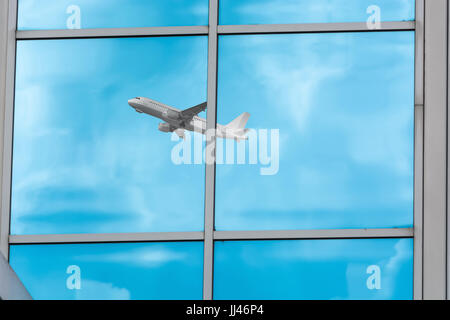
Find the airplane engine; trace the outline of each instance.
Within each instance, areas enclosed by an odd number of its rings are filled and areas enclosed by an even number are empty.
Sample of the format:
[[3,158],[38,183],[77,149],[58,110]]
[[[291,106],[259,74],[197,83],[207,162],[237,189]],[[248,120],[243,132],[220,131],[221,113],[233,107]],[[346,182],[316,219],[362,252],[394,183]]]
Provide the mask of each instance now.
[[159,131],[167,133],[172,131],[170,125],[167,123],[161,123],[158,125],[158,129]]
[[180,138],[185,139],[185,130],[183,129],[176,129],[175,132],[178,136]]

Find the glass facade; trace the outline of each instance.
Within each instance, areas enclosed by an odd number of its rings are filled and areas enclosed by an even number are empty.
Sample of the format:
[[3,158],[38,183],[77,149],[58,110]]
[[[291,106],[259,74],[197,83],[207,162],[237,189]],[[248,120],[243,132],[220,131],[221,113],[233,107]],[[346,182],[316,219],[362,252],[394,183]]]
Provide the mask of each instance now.
[[154,299],[189,300],[202,298],[202,278],[203,248],[202,243],[192,242],[182,243],[150,243],[80,244],[16,246],[11,246],[11,265],[22,280],[34,299],[94,300],[99,299],[115,300],[140,299]]
[[[201,231],[203,227],[204,181],[204,167],[200,165],[176,165],[170,160],[173,144],[167,136],[158,131],[158,119],[145,118],[130,107],[126,101],[136,96],[148,96],[181,109],[206,101],[207,55],[207,37],[162,37],[158,38],[134,38],[20,41],[17,45],[17,62],[11,216],[11,234],[93,233],[171,231]],[[177,198],[177,204],[170,204],[172,198]],[[175,85],[178,94],[172,94]]]
[[[18,0],[14,115],[13,124],[10,219],[10,263],[34,299],[307,299],[413,299],[413,255],[415,136],[415,26],[415,0],[382,0],[375,7],[371,1],[311,0],[219,0],[217,9],[206,0],[100,1],[47,1]],[[204,128],[216,126],[215,164],[207,164],[208,144],[203,134],[164,126],[165,122],[128,105],[132,97],[149,98],[171,107],[163,113],[167,119],[179,121],[189,108],[207,101],[206,112],[195,113]],[[372,22],[381,23],[381,30],[371,30]],[[315,29],[326,24],[327,31]]]
[[[216,229],[221,230],[370,228],[412,227],[413,222],[414,118],[414,32],[386,32],[382,33],[350,33],[223,36],[219,38],[218,103],[218,123],[226,123],[232,120],[234,115],[247,111],[251,114],[249,126],[255,129],[279,129],[279,156],[276,160],[276,150],[272,144],[269,154],[273,154],[271,165],[264,165],[261,158],[256,165],[218,165],[216,185]],[[245,145],[245,154],[250,155],[252,142],[238,142]],[[261,168],[266,168],[270,174],[262,175]]]
[[371,0],[317,0],[315,1],[307,0],[222,0],[219,3],[219,23],[225,25],[252,24],[277,24],[300,23],[325,23],[348,22],[366,22],[368,14],[378,13],[378,8],[380,8],[379,16],[381,21],[397,21],[414,20],[415,12],[415,0],[379,0],[375,2]]
[[397,299],[401,300],[412,299],[413,259],[413,244],[411,239],[398,239],[352,240],[300,240],[215,242],[215,277],[214,298],[219,299],[266,300],[282,299],[318,300]]
[[55,29],[64,29],[69,28],[78,29],[101,28],[146,27],[175,26],[185,26],[208,25],[208,0],[153,0],[149,1],[135,0],[111,0],[105,1],[79,0],[75,1],[69,0],[61,0],[57,1],[49,0],[18,0],[18,30]]

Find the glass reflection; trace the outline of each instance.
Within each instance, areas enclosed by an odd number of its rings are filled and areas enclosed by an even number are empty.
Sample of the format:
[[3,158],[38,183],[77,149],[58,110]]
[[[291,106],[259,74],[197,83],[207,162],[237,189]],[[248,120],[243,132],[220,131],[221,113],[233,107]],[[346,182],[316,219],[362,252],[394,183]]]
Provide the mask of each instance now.
[[206,100],[207,52],[207,37],[149,38],[18,41],[17,46],[17,66],[12,187],[12,234],[141,232],[148,231],[197,231],[203,229],[204,166],[188,165],[179,166],[172,162],[171,151],[175,144],[171,139],[171,135],[158,131],[159,119],[137,113],[127,103],[131,97],[146,96],[181,109],[188,108]]
[[277,24],[300,23],[323,23],[346,22],[365,22],[369,20],[380,18],[380,21],[393,21],[414,20],[415,16],[415,0],[379,0],[375,2],[371,0],[256,0],[222,0],[218,2],[220,8],[219,12],[220,24],[228,25],[239,24]]
[[291,299],[308,300],[379,299],[383,300],[394,299],[404,300],[413,298],[413,239],[371,239],[369,240],[307,240],[215,242],[214,299],[265,300]]
[[[262,175],[260,171],[264,166],[260,155],[256,166],[247,161],[245,165],[217,165],[216,189],[216,229],[222,230],[298,229],[410,227],[413,221],[414,79],[414,32],[384,32],[372,33],[231,36],[221,36],[219,43],[219,66],[218,123],[227,123],[243,112],[252,114],[247,127],[255,129],[279,129],[279,169],[272,175]],[[237,146],[243,147],[250,153],[249,142],[239,142]]]
[[180,299],[202,299],[202,281],[203,247],[202,242],[184,242],[182,243],[142,243],[96,244],[32,245],[11,246],[10,257],[11,265],[34,299],[52,300],[56,299],[71,300],[86,300],[97,299],[101,300]]
[[19,0],[18,13],[18,30],[43,29],[65,29],[98,28],[139,27],[208,25],[208,0],[153,0],[149,1],[135,0],[110,0],[106,1],[100,0],[57,0]]

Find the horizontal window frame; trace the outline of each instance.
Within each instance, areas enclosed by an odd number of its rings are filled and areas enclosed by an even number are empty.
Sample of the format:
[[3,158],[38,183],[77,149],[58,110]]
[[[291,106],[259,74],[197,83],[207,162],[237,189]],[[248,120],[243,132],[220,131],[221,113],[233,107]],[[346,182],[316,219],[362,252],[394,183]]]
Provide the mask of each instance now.
[[181,36],[204,35],[208,35],[208,26],[183,26],[181,27],[154,27],[132,28],[110,28],[88,29],[80,29],[72,30],[66,29],[44,30],[30,30],[16,31],[16,39],[21,40],[57,39],[74,39],[97,38],[110,38],[133,37],[162,36]]
[[[215,231],[213,234],[213,241],[227,241],[248,240],[252,241],[271,240],[300,240],[323,239],[361,239],[394,238],[414,238],[414,233],[413,228],[387,228],[383,229],[350,229],[298,230],[234,231]],[[9,235],[9,245],[66,244],[105,243],[168,242],[199,241],[205,241],[204,232],[150,232],[146,233],[131,233],[87,234],[54,234],[32,235]]]
[[[267,34],[290,33],[325,33],[348,32],[377,32],[400,31],[411,31],[415,30],[415,21],[390,21],[382,22],[380,29],[369,29],[366,23],[362,22],[322,23],[277,24],[257,25],[217,25],[217,35],[238,34]],[[89,38],[132,37],[169,36],[179,36],[208,35],[210,27],[206,26],[181,26],[179,27],[153,27],[131,28],[113,28],[79,29],[74,30],[66,29],[42,30],[20,30],[16,31],[16,40],[23,40]]]

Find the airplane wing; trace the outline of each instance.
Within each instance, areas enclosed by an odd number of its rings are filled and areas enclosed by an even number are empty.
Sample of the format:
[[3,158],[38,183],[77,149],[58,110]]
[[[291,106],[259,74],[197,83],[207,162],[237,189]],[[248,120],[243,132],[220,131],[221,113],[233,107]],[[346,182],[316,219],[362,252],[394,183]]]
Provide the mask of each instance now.
[[207,107],[207,102],[205,102],[203,103],[188,109],[181,111],[181,117],[184,119],[191,119],[195,116],[201,112],[205,111]]

